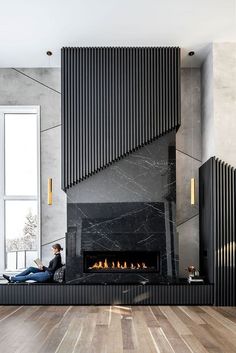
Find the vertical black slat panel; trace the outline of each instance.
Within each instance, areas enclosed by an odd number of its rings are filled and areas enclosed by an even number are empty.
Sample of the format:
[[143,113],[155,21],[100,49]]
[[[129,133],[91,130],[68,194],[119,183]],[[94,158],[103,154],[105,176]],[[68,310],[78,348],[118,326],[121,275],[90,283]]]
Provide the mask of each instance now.
[[181,123],[181,84],[180,86],[181,79],[180,62],[180,50],[178,50],[177,53],[177,59],[178,57],[177,64],[177,73],[178,71],[177,80],[177,99],[175,100],[175,104],[176,104],[178,108],[177,111],[177,121],[175,125],[176,126],[178,127]]
[[109,127],[107,131],[107,139],[108,143],[107,154],[107,163],[109,164],[112,160],[112,145],[111,134],[112,128],[111,109],[111,105],[112,107],[111,100],[111,64],[110,66],[111,61],[110,52],[111,54],[111,49],[109,48],[107,48],[107,107],[106,107],[108,115],[108,123]]
[[80,182],[83,178],[83,170],[82,166],[83,154],[83,121],[82,117],[83,113],[82,107],[83,101],[83,85],[82,66],[82,49],[80,48],[78,49],[79,55],[79,61],[78,65],[79,73],[79,103],[78,101],[79,109],[79,144],[80,148],[79,161],[79,180]]
[[167,110],[167,104],[166,100],[167,100],[166,94],[167,90],[166,80],[167,62],[167,50],[165,47],[163,50],[163,70],[162,74],[163,78],[163,130],[162,132],[166,131],[166,125],[167,113],[166,108]]
[[79,107],[80,87],[79,82],[80,82],[79,78],[80,76],[79,68],[79,64],[80,60],[79,59],[79,50],[76,50],[76,87],[77,93],[75,98],[76,104],[76,137],[75,137],[77,141],[76,142],[77,149],[76,150],[76,154],[77,158],[76,163],[76,180],[74,181],[78,182],[80,179],[79,160],[80,162],[80,128],[79,124],[80,122],[79,115],[80,117]]
[[133,51],[131,47],[129,51],[130,53],[129,62],[127,63],[129,66],[129,75],[130,73],[129,79],[130,83],[129,98],[130,116],[130,144],[129,149],[131,152],[134,148],[134,123],[133,104],[134,89],[133,82],[133,70],[132,66],[133,58]]
[[124,48],[123,53],[123,59],[124,63],[123,70],[123,85],[124,89],[123,94],[123,109],[124,119],[123,132],[123,137],[124,151],[126,152],[129,150],[128,145],[128,135],[127,131],[128,125],[128,116],[127,107],[128,109],[127,102],[127,94],[128,90],[127,85],[128,80],[127,77],[127,48]]
[[[104,286],[92,285],[42,285],[38,284],[36,285],[20,285],[14,286],[4,285],[0,286],[0,304],[3,305],[97,305],[101,304],[108,305],[116,304],[129,305],[134,304],[138,305],[142,304],[151,305],[212,305],[212,285],[206,285],[176,286],[158,285],[138,286],[132,285],[108,285]],[[148,294],[145,300],[137,301],[138,297],[142,296]]]
[[67,106],[67,96],[65,88],[65,86],[67,82],[67,77],[65,71],[67,67],[66,54],[66,50],[64,47],[61,51],[61,94],[63,98],[61,102],[61,125],[62,123],[61,132],[61,162],[62,160],[61,167],[61,188],[64,189],[67,184],[66,178],[65,177],[65,173],[67,164],[65,147],[65,143],[67,131],[65,121],[66,114],[65,110]]
[[107,104],[108,118],[108,122],[109,128],[107,134],[108,142],[107,161],[108,164],[111,163],[112,159],[112,142],[111,138],[112,124],[112,106],[111,99],[112,95],[111,94],[111,49],[109,48],[107,48]]
[[160,136],[160,94],[161,96],[160,89],[160,48],[157,48],[156,51],[156,61],[155,70],[156,68],[155,78],[156,94],[154,100],[155,98],[156,106],[156,125],[157,123],[156,130],[156,136]]
[[146,48],[144,48],[144,69],[145,67],[144,76],[144,107],[145,105],[144,113],[144,117],[143,117],[145,121],[144,126],[144,142],[145,144],[148,140],[148,83],[147,79],[148,75],[148,70],[147,55],[148,49]]
[[120,158],[122,154],[121,151],[121,112],[121,53],[120,48],[117,52],[117,56],[118,64],[117,66],[118,70],[117,74],[118,76],[117,85],[117,89],[118,107],[117,111],[118,115],[118,132],[117,136],[118,142],[118,158]]
[[142,144],[142,63],[142,50],[140,47],[138,50],[138,70],[139,90],[139,94],[138,98],[139,104],[138,110],[139,110],[139,146],[143,145]]
[[82,98],[81,102],[82,110],[82,114],[81,118],[82,122],[82,158],[81,163],[82,173],[82,177],[83,179],[86,175],[85,163],[86,153],[86,144],[85,139],[86,139],[85,120],[85,92],[86,88],[85,83],[85,58],[85,50],[83,47],[81,50],[81,70],[82,90]]
[[74,166],[74,137],[73,139],[74,133],[74,86],[74,55],[73,57],[74,49],[72,48],[69,50],[71,51],[70,60],[70,79],[71,77],[70,84],[70,97],[71,101],[70,112],[70,141],[69,139],[70,147],[70,186],[74,185],[73,184]]
[[98,75],[97,66],[97,59],[98,51],[96,50],[94,50],[94,64],[93,62],[94,68],[94,171],[97,171],[98,169],[98,91],[97,84],[98,78],[97,80]]
[[114,81],[114,85],[115,93],[114,91],[115,101],[115,114],[114,118],[115,124],[115,133],[114,137],[115,145],[115,159],[119,158],[118,157],[118,118],[118,79],[118,49],[116,48],[113,50],[115,51],[114,56],[114,70],[115,72],[114,77],[115,77]]
[[158,98],[157,85],[157,79],[156,75],[157,71],[157,49],[155,48],[153,48],[153,69],[152,67],[153,73],[153,93],[152,91],[153,97],[153,138],[155,138],[156,137],[158,132],[157,131],[158,120],[157,111],[157,102]]
[[162,135],[162,131],[164,130],[163,125],[163,96],[164,92],[163,73],[163,48],[160,48],[159,61],[159,84],[160,100],[159,105],[160,103],[160,109],[159,107],[160,115],[160,122],[159,120],[160,128],[160,135]]
[[119,83],[120,89],[120,132],[120,155],[123,156],[126,152],[124,148],[124,138],[125,140],[124,131],[124,64],[125,66],[124,59],[124,48],[120,48],[120,85]]
[[147,53],[147,57],[146,55],[147,60],[146,64],[147,70],[147,102],[146,100],[147,108],[147,135],[146,142],[150,141],[151,137],[151,123],[150,112],[150,108],[151,100],[150,102],[151,96],[151,89],[150,84],[151,86],[150,68],[150,49],[147,49],[146,51]]
[[127,139],[126,137],[127,143],[127,150],[129,151],[131,147],[131,101],[130,97],[131,87],[131,74],[130,69],[131,71],[130,62],[130,51],[128,48],[126,51],[126,79],[127,89],[126,93],[127,97],[126,103],[127,113]]
[[101,121],[101,94],[100,83],[101,79],[100,60],[100,54],[101,56],[100,50],[101,52],[100,47],[97,51],[97,59],[96,63],[97,73],[97,169],[98,171],[101,167],[101,128],[102,130]]
[[[123,156],[162,135],[171,129],[177,127],[173,120],[173,113],[178,105],[177,99],[179,92],[179,48],[63,48],[62,53],[62,171],[62,186],[65,190],[77,182],[85,178]],[[179,118],[177,113],[177,122]]]
[[[215,250],[214,253],[215,268],[214,271],[214,283],[218,283],[218,276],[219,256],[219,251],[217,251],[219,242],[219,237],[220,217],[220,196],[218,191],[219,189],[219,182],[220,174],[219,163],[213,159],[212,160],[213,178],[215,178],[215,187],[213,187],[213,189],[214,195],[213,195],[215,202],[213,202],[212,205],[215,203],[215,207],[213,208],[214,216],[214,223],[215,223],[213,232],[215,232],[215,236],[213,240],[213,245]],[[219,286],[215,285],[215,298],[219,297],[218,287]],[[214,184],[214,179],[213,182]]]
[[229,197],[229,192],[228,173],[228,164],[225,164],[225,200],[226,206],[225,204],[226,209],[225,226],[225,232],[224,251],[224,279],[227,287],[226,296],[226,300],[228,303],[230,294],[229,291],[229,286],[228,276],[229,268],[228,263],[229,239],[229,231],[228,233],[229,226],[229,222],[230,218],[228,201]]
[[222,257],[223,257],[222,250],[223,241],[224,225],[224,211],[223,206],[224,202],[223,187],[223,169],[222,162],[220,162],[220,183],[219,187],[221,204],[221,226],[219,240],[218,246],[219,256],[219,265],[218,269],[219,273],[219,281],[218,286],[220,282],[222,285],[221,287],[220,285],[219,301],[220,305],[223,301],[222,302],[223,292],[223,285],[224,287],[222,272],[223,274]]
[[73,157],[74,155],[73,162],[73,184],[75,184],[76,183],[78,179],[77,172],[77,165],[78,157],[77,150],[78,152],[77,141],[77,135],[78,137],[77,128],[77,98],[78,94],[77,85],[77,51],[75,48],[73,51],[73,65],[74,77],[74,81],[73,88],[74,86],[73,97],[73,102],[74,106],[73,109],[74,113],[73,124],[74,122],[73,141],[74,145],[73,146],[74,152]]
[[94,173],[95,169],[95,162],[94,158],[95,154],[95,104],[94,100],[95,92],[94,70],[95,70],[94,59],[94,50],[91,50],[91,109],[90,115],[91,113],[90,121],[91,119],[91,173]]
[[116,156],[115,158],[115,52],[113,49],[111,52],[111,73],[111,79],[112,97],[112,160],[115,160]]
[[86,153],[85,158],[85,175],[87,178],[89,171],[89,125],[89,98],[90,100],[89,93],[89,57],[88,48],[85,48],[85,149]]
[[206,211],[211,213],[210,217],[214,223],[213,232],[214,241],[213,246],[215,254],[213,266],[214,268],[214,280],[215,284],[214,288],[214,303],[217,305],[235,305],[235,183],[235,169],[219,159],[212,158],[209,162],[212,162],[212,185],[206,187],[213,188],[214,192],[212,196],[212,209]]
[[173,50],[170,50],[170,54],[169,52],[170,57],[169,61],[170,65],[169,72],[169,99],[170,103],[169,112],[170,116],[169,117],[169,130],[172,130],[174,124],[173,123],[173,85],[171,81],[172,81],[173,73]]
[[155,125],[154,106],[154,67],[154,49],[153,47],[150,51],[150,138],[152,141],[155,135]]
[[168,132],[169,128],[169,74],[169,48],[166,48],[166,52],[165,59],[166,60],[165,67],[165,87],[166,85],[165,96],[166,100],[165,105],[166,106],[165,109],[166,113],[165,120],[165,131]]
[[172,91],[171,78],[171,71],[172,65],[171,61],[172,57],[171,58],[172,52],[172,51],[169,47],[168,52],[168,130],[169,132],[172,128],[172,120],[171,122],[172,116],[171,112],[172,108],[171,91]]
[[230,305],[232,305],[230,292],[231,293],[232,293],[231,274],[231,269],[232,271],[231,264],[231,252],[232,232],[232,227],[231,229],[232,221],[232,204],[231,206],[232,195],[231,172],[231,168],[229,165],[228,170],[228,215],[229,213],[228,222],[228,231],[227,250],[227,282],[229,283],[228,294],[228,301]]
[[136,55],[137,49],[133,48],[132,53],[133,51],[132,69],[133,75],[132,73],[133,91],[133,103],[132,107],[133,115],[133,146],[132,150],[136,150],[135,149],[137,145],[137,108],[136,110],[137,104],[136,98],[137,96],[137,88],[136,69]]
[[222,289],[222,299],[224,303],[226,299],[226,291],[224,290],[225,284],[226,286],[225,275],[225,266],[226,268],[225,260],[226,262],[225,255],[226,235],[226,189],[226,166],[224,162],[222,162],[223,177],[222,180],[222,189],[223,209],[223,229],[221,243],[221,255],[222,253],[221,262],[221,269]]
[[134,48],[132,48],[131,68],[132,74],[132,93],[131,91],[132,99],[132,113],[133,131],[132,129],[133,139],[132,150],[134,151],[137,146],[136,137],[136,119],[137,121],[135,109],[136,104],[135,100],[136,94],[136,86],[135,67],[135,55],[136,49]]
[[232,302],[235,307],[236,303],[236,287],[235,282],[236,284],[236,222],[235,224],[236,211],[236,170],[232,168],[232,247],[231,245],[232,253],[232,279],[231,277],[232,283],[232,295],[233,299]]
[[108,142],[107,144],[107,132],[109,128],[108,121],[107,99],[107,76],[106,78],[107,72],[107,58],[106,51],[107,53],[107,48],[103,48],[103,104],[104,110],[103,108],[104,114],[103,112],[104,122],[104,128],[103,126],[104,132],[103,142],[104,154],[104,162],[103,164],[105,167],[108,162],[107,157]]
[[92,97],[91,84],[91,48],[88,48],[87,53],[88,57],[87,61],[88,67],[88,77],[87,82],[88,86],[87,91],[88,96],[87,103],[88,101],[87,113],[88,129],[87,127],[88,135],[88,140],[87,138],[88,144],[88,158],[87,156],[88,162],[87,171],[87,175],[89,175],[91,174],[91,170],[92,154],[91,156],[92,150],[92,137],[91,132],[92,134],[92,130],[91,107],[91,101]]
[[68,170],[68,176],[69,186],[71,186],[71,182],[72,176],[71,177],[72,161],[72,150],[71,146],[72,140],[72,133],[73,129],[72,124],[72,109],[73,105],[72,94],[73,81],[72,74],[72,67],[71,69],[72,64],[72,60],[71,49],[69,50],[68,67],[69,71],[68,74],[69,78],[68,87],[69,107],[68,112],[68,163],[69,161]]

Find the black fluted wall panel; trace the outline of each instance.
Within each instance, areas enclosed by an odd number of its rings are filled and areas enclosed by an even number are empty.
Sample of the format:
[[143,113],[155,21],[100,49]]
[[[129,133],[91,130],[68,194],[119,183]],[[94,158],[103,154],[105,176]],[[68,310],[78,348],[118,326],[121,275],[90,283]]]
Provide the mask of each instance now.
[[180,126],[180,48],[62,48],[62,188],[65,190],[122,157],[158,137]]
[[13,285],[3,285],[0,285],[0,305],[119,305],[200,305],[212,305],[213,301],[213,286],[209,285],[146,285],[126,285],[122,284],[106,285],[100,285],[96,284],[92,285],[85,285],[81,284],[77,285],[63,284],[39,284],[29,285],[25,284]]
[[201,254],[204,261],[204,253],[207,258],[205,262],[205,271],[211,282],[214,281],[214,300],[216,305],[223,305],[236,306],[236,292],[235,288],[236,274],[236,234],[235,224],[236,198],[236,169],[224,162],[214,157],[204,164],[200,169],[200,233],[202,245],[201,246]]

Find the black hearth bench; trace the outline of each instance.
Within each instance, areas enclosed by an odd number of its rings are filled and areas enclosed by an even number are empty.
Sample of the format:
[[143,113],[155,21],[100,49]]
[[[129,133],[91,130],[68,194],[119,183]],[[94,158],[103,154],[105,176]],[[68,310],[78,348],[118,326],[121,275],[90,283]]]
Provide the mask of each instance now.
[[29,284],[25,283],[23,284],[4,284],[0,285],[0,305],[213,305],[213,285],[211,284],[128,284],[39,284],[41,283]]

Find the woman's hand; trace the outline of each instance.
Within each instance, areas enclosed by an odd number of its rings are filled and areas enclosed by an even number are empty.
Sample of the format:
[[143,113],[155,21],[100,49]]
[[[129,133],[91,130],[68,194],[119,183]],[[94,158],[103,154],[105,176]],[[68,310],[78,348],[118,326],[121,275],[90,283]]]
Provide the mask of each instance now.
[[39,266],[39,268],[42,272],[43,270],[43,266]]

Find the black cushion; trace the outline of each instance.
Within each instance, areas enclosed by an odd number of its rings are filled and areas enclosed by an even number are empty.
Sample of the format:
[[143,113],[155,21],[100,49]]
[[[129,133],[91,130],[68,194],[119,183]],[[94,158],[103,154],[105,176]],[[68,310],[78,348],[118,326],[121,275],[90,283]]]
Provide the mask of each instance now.
[[63,266],[56,270],[53,276],[53,282],[61,283],[65,282],[65,271],[66,267],[64,264]]

